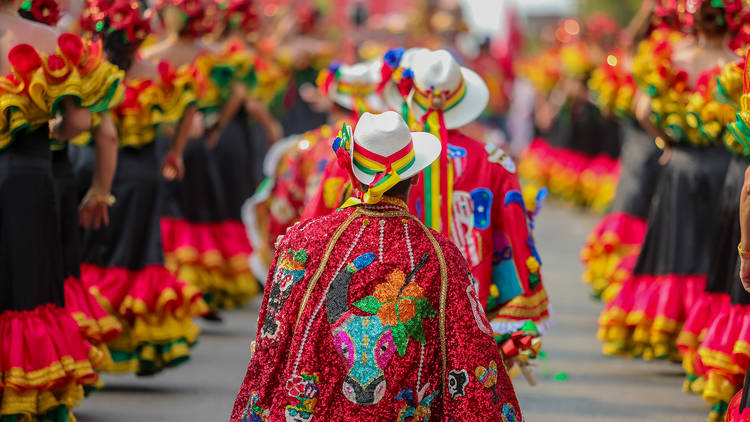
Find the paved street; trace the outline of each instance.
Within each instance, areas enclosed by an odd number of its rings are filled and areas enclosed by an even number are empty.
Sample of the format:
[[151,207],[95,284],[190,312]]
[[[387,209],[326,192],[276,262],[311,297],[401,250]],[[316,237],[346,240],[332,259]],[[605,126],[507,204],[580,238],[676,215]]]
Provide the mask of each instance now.
[[[682,375],[680,366],[663,362],[646,362],[603,357],[600,352],[600,345],[595,338],[597,317],[602,305],[589,299],[587,288],[580,281],[581,268],[577,258],[580,247],[597,218],[549,202],[537,220],[536,238],[544,261],[543,275],[553,306],[555,325],[544,339],[544,348],[548,358],[535,369],[539,384],[530,388],[521,377],[516,380],[519,399],[527,421],[584,422],[674,421],[687,422],[704,420],[708,413],[708,407],[701,399],[681,392]],[[225,323],[221,325],[202,324],[204,329],[192,361],[186,365],[152,378],[137,378],[133,376],[104,376],[107,388],[86,399],[76,413],[79,422],[174,421],[187,422],[226,421],[247,365],[249,341],[254,337],[257,314],[257,302],[251,309],[227,313]]]

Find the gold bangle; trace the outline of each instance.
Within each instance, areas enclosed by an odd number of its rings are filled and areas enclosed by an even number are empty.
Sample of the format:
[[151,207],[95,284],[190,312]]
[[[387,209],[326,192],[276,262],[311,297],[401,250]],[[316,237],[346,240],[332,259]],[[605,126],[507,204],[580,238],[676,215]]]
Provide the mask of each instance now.
[[743,259],[750,259],[750,251],[747,251],[742,248],[742,243],[739,243],[737,248],[739,256]]
[[98,203],[102,203],[110,207],[116,203],[116,199],[111,193],[103,194],[96,192],[92,189],[90,189],[87,195],[91,195]]

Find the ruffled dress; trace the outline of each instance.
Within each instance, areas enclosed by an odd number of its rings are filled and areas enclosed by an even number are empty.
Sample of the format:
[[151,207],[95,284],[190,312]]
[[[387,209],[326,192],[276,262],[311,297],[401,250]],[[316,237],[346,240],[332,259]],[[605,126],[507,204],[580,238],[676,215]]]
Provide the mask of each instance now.
[[[155,80],[134,78],[125,80],[125,101],[113,111],[112,116],[118,132],[119,146],[117,167],[111,190],[117,201],[110,209],[110,225],[99,229],[90,229],[83,232],[83,263],[80,277],[105,309],[119,320],[125,330],[109,344],[113,361],[102,370],[115,373],[134,372],[140,375],[149,375],[189,360],[191,346],[196,342],[199,329],[191,319],[208,311],[199,289],[178,279],[165,267],[159,228],[161,188],[159,168],[160,164],[154,141],[160,124],[176,123],[184,113],[185,107],[194,101],[195,93],[190,77],[176,75],[163,65],[161,78]],[[90,180],[93,152],[90,146],[80,152],[84,155],[78,170],[80,179]]]
[[[249,191],[242,181],[234,181],[235,171],[244,171],[240,167],[246,156],[241,155],[231,158],[231,163],[221,162],[227,155],[231,156],[238,139],[227,139],[233,136],[248,137],[243,123],[232,122],[215,148],[209,148],[203,139],[191,139],[184,149],[185,178],[181,181],[167,182],[167,206],[160,224],[167,266],[179,279],[187,281],[204,292],[206,302],[213,311],[242,306],[261,289],[249,269],[248,259],[252,250],[241,221],[232,217],[238,217],[241,198],[230,199],[238,190]],[[191,64],[183,67],[179,72],[191,75],[199,86],[197,106],[203,114],[205,127],[209,127],[219,119],[218,115],[230,92],[233,83],[251,70],[236,69],[227,59],[211,54],[202,54]],[[237,189],[227,188],[226,181],[243,184]],[[239,208],[233,211],[232,206]]]
[[710,420],[720,420],[728,402],[741,386],[750,358],[750,295],[745,291],[739,278],[740,260],[735,247],[740,243],[739,208],[738,204],[746,170],[750,162],[748,158],[748,136],[750,132],[746,123],[750,121],[746,106],[739,110],[741,104],[747,104],[746,93],[741,100],[743,70],[736,64],[730,64],[723,69],[718,80],[719,97],[725,97],[730,105],[738,110],[736,122],[730,124],[724,142],[728,150],[734,153],[726,174],[718,203],[718,225],[710,258],[710,264],[705,291],[699,302],[690,311],[686,322],[678,339],[678,345],[683,353],[683,363],[688,373],[686,388],[695,393],[701,394],[706,401],[713,406]]
[[[603,117],[596,105],[589,102],[574,104],[569,102],[563,105],[550,130],[535,139],[519,160],[519,175],[525,183],[536,188],[546,187],[554,195],[567,202],[581,205],[603,213],[614,197],[619,171],[620,131],[615,120]],[[539,92],[550,92],[560,77],[560,63],[565,52],[565,46],[559,51],[546,53],[522,67],[522,73],[526,75]],[[547,69],[540,71],[539,66],[550,66],[557,71]]]
[[[65,421],[74,419],[70,411],[83,399],[83,387],[96,384],[98,377],[91,365],[99,363],[103,357],[100,351],[85,341],[82,332],[95,333],[78,325],[66,305],[65,268],[53,178],[48,121],[63,111],[58,106],[60,99],[70,95],[93,113],[106,109],[116,97],[122,72],[101,58],[101,45],[88,43],[72,33],[59,36],[57,51],[50,55],[38,52],[28,44],[18,44],[7,54],[14,73],[0,79],[0,104],[3,110],[0,120],[0,248],[3,252],[0,256],[0,420],[35,420]],[[71,310],[77,312],[86,308],[79,304]]]
[[[599,319],[599,337],[605,344],[603,353],[681,360],[677,347],[677,337],[689,317],[705,300],[704,291],[711,262],[712,248],[719,229],[719,198],[731,155],[717,143],[729,132],[725,129],[734,117],[733,108],[715,100],[716,81],[721,69],[711,69],[698,76],[695,88],[688,87],[688,74],[676,69],[671,60],[672,52],[671,44],[664,42],[651,58],[653,70],[646,79],[648,92],[652,97],[652,121],[678,143],[673,145],[669,162],[662,169],[649,213],[646,237],[631,275],[625,280],[619,293],[605,308]],[[703,328],[697,319],[692,327],[699,334]]]
[[637,88],[634,79],[625,68],[625,57],[621,52],[613,51],[602,65],[594,71],[589,86],[596,103],[602,111],[619,117],[623,142],[620,158],[620,174],[615,195],[608,213],[591,232],[581,253],[581,258],[584,265],[583,281],[589,285],[593,296],[608,302],[616,295],[624,280],[632,269],[646,233],[646,221],[660,169],[658,158],[660,153],[651,136],[641,128],[632,115],[632,100]]

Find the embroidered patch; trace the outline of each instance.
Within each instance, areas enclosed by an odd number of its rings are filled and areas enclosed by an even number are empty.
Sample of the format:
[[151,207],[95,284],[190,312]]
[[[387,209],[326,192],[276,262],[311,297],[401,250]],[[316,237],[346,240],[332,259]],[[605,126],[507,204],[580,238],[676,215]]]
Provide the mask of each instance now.
[[465,148],[459,147],[449,144],[448,145],[448,157],[453,160],[453,165],[456,178],[463,174],[467,157],[467,152]]
[[258,393],[252,392],[248,401],[247,407],[246,408],[242,415],[241,422],[267,422],[269,413],[268,410],[262,408],[256,405],[259,399]]
[[489,189],[483,188],[478,188],[471,191],[471,197],[474,207],[474,226],[478,229],[483,230],[489,227],[491,219],[491,211],[493,195]]
[[473,266],[479,265],[481,261],[480,251],[481,239],[480,234],[474,231],[475,223],[475,209],[472,197],[468,192],[460,191],[454,191],[452,198],[453,215],[451,235],[453,242],[459,249],[467,261]]
[[397,421],[404,422],[410,419],[415,422],[420,421],[429,421],[431,417],[431,411],[430,407],[435,398],[439,395],[440,391],[438,389],[425,397],[426,390],[429,388],[429,383],[423,386],[417,393],[417,397],[415,398],[413,390],[409,389],[405,389],[398,393],[395,400],[402,400],[406,402],[399,412],[397,417]]
[[314,417],[314,410],[317,403],[317,397],[320,391],[318,386],[319,378],[317,373],[310,374],[302,371],[299,375],[293,375],[287,382],[286,387],[288,394],[298,400],[297,405],[288,405],[285,409],[285,418],[287,422],[309,422]]
[[[472,282],[467,286],[466,291],[475,321],[481,332],[493,337],[493,333],[484,311],[480,303],[477,291]],[[474,279],[470,273],[470,279]]]
[[395,270],[386,277],[386,282],[377,285],[373,294],[355,302],[354,306],[361,310],[378,316],[380,321],[385,325],[390,326],[399,356],[405,356],[409,338],[413,338],[421,344],[426,344],[425,336],[422,319],[433,318],[437,315],[428,298],[424,297],[423,289],[413,280],[419,270],[427,261],[429,255],[425,254],[411,273],[407,276],[400,270]]
[[485,150],[488,154],[488,161],[498,164],[502,165],[504,169],[510,173],[516,173],[516,167],[515,163],[512,158],[507,154],[500,148],[492,144],[488,144],[485,146]]
[[275,319],[283,307],[291,292],[293,286],[299,281],[304,278],[305,272],[305,268],[308,258],[307,251],[303,250],[294,251],[290,249],[282,254],[279,258],[273,277],[271,290],[267,304],[267,312],[262,326],[260,332],[261,337],[266,338],[276,338],[280,331],[280,325],[279,321]]
[[448,390],[450,394],[452,399],[465,396],[465,389],[468,384],[469,380],[468,372],[464,369],[460,370],[450,370],[448,377]]
[[492,393],[493,397],[493,401],[496,405],[499,401],[499,396],[495,390],[495,386],[497,382],[497,364],[493,359],[486,368],[482,366],[477,366],[475,370],[475,375],[479,384],[486,388],[490,389]]
[[353,314],[348,306],[348,297],[349,287],[354,274],[372,263],[377,256],[373,253],[367,253],[356,258],[343,269],[333,280],[326,296],[326,312],[328,321],[331,325],[335,349],[344,361],[348,372],[342,386],[343,394],[350,402],[360,405],[370,405],[378,403],[385,395],[386,383],[383,370],[394,354],[396,350],[390,326],[383,324],[378,316],[358,316]]
[[503,407],[502,412],[503,422],[518,422],[518,419],[516,411],[514,407],[510,404],[504,404]]

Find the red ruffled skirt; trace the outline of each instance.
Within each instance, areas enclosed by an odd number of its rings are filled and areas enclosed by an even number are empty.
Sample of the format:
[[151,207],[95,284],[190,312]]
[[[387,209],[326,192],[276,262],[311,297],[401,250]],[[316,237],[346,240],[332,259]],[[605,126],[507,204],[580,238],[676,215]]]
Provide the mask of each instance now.
[[91,365],[97,365],[102,359],[101,352],[89,345],[81,336],[78,325],[66,309],[51,304],[40,306],[30,311],[5,311],[0,316],[0,415],[4,419],[16,415],[22,421],[45,417],[49,420],[67,420],[72,417],[69,410],[79,404],[84,395],[83,386],[95,385],[99,378]]
[[212,309],[241,307],[261,289],[250,271],[249,260],[252,250],[244,225],[239,221],[226,221],[218,223],[197,223],[183,219],[161,218],[162,243],[166,260],[166,265],[178,278],[195,286],[204,292],[204,298]]
[[628,278],[615,298],[606,306],[599,319],[599,339],[604,342],[603,353],[611,355],[619,354],[649,359],[653,358],[679,360],[679,354],[676,347],[676,341],[689,312],[702,299],[706,277],[702,275],[635,275]]
[[141,374],[151,374],[179,364],[190,358],[189,347],[196,342],[199,329],[191,319],[207,312],[208,308],[202,299],[200,290],[175,278],[171,272],[161,265],[149,265],[136,272],[122,268],[104,268],[84,263],[81,268],[81,280],[109,313],[117,317],[124,329],[119,336],[109,343],[112,360],[101,369],[110,372],[135,372]]
[[84,285],[79,278],[73,277],[67,277],[64,288],[65,292],[66,307],[79,326],[82,336],[97,346],[112,341],[121,333],[122,327],[116,317],[105,311],[95,298]]
[[625,279],[631,273],[647,231],[647,220],[622,212],[606,215],[597,225],[588,236],[586,244],[581,252],[581,259],[585,267],[583,275],[583,281],[590,286],[592,293],[595,297],[600,297],[606,302],[611,301],[616,295]]
[[705,336],[698,349],[698,354],[705,369],[705,386],[703,390],[703,396],[709,403],[728,402],[737,390],[741,388],[744,376],[750,360],[750,305],[726,305],[712,312],[712,318],[706,329]]
[[537,138],[531,144],[519,161],[519,174],[522,179],[536,186],[547,186],[552,194],[564,200],[588,207],[598,212],[605,212],[614,197],[619,173],[619,161],[603,154],[595,156],[590,156],[570,149],[550,146],[544,139]]

